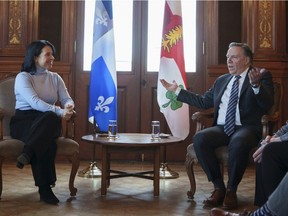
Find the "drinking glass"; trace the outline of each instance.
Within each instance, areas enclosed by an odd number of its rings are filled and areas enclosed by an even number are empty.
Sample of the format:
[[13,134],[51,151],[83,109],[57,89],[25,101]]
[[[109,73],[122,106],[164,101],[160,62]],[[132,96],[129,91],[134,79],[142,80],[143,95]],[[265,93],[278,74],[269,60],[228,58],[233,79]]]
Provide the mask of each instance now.
[[160,122],[158,121],[152,121],[151,126],[152,126],[152,130],[151,135],[152,139],[159,139],[160,137]]
[[111,138],[116,138],[117,136],[117,120],[109,120],[108,133],[108,137]]

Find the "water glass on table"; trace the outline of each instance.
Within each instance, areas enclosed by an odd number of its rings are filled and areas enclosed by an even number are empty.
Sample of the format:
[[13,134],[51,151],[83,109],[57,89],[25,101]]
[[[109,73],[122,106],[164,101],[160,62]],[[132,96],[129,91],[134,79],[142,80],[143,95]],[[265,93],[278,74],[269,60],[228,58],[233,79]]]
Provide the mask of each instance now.
[[108,137],[111,138],[117,138],[117,120],[109,120],[108,131]]
[[151,136],[152,139],[160,139],[160,122],[158,121],[152,121],[151,125],[152,129]]

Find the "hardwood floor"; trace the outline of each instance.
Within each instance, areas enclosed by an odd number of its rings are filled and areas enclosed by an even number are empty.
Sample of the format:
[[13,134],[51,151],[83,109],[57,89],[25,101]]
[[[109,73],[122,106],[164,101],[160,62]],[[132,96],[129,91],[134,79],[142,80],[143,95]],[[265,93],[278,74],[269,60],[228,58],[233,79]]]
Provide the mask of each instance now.
[[[179,215],[200,216],[209,215],[209,209],[204,209],[202,203],[210,194],[212,190],[212,186],[207,180],[206,176],[200,167],[196,165],[196,176],[197,188],[194,200],[188,200],[186,193],[189,188],[189,181],[185,169],[184,163],[169,164],[170,169],[179,173],[179,178],[173,179],[160,179],[160,197],[153,197],[153,182],[149,180],[132,177],[112,179],[106,196],[101,196],[100,185],[101,187],[101,178],[85,178],[76,176],[75,185],[78,189],[76,197],[70,197],[68,187],[68,182],[70,166],[67,162],[57,162],[57,181],[56,186],[53,190],[61,202],[56,206],[52,206],[39,201],[38,188],[34,186],[34,182],[31,174],[31,170],[30,166],[25,166],[23,170],[19,170],[13,163],[4,163],[3,168],[3,187],[2,198],[0,202],[0,216],[53,216],[57,215],[74,216],[82,215],[86,216],[105,215],[125,215],[129,216],[136,215]],[[249,210],[256,209],[253,205],[255,180],[254,167],[249,167],[246,171],[245,175],[238,189],[239,208],[234,211],[239,212],[245,208]],[[135,171],[136,170],[146,170],[151,168],[150,163],[134,162],[111,162],[111,168]],[[86,168],[90,163],[86,161],[82,161],[79,170]]]

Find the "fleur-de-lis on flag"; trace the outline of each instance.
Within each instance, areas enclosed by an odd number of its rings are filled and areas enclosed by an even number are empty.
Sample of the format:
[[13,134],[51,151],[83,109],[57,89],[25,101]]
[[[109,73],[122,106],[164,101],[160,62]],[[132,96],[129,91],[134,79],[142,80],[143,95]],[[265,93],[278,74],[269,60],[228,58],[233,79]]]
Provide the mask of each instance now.
[[109,97],[105,100],[106,99],[102,96],[99,96],[98,99],[97,106],[95,108],[96,111],[103,111],[104,113],[108,113],[109,111],[110,110],[108,105],[112,103],[114,99],[114,97]]
[[98,7],[96,10],[98,9],[98,12],[95,14],[101,14],[101,16],[97,16],[97,18],[95,20],[96,24],[98,24],[103,25],[107,27],[108,25],[108,17],[109,19],[107,12],[105,11],[100,11]]

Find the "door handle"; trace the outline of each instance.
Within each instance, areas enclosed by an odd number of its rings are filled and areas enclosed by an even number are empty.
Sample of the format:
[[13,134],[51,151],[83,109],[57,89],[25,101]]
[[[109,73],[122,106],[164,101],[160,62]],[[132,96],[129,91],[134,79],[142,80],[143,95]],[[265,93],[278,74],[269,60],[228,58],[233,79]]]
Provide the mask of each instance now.
[[146,80],[142,80],[141,83],[141,84],[145,89],[147,82]]

